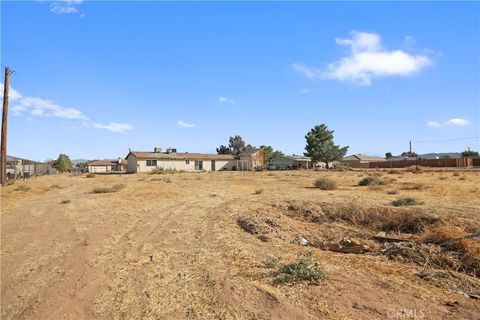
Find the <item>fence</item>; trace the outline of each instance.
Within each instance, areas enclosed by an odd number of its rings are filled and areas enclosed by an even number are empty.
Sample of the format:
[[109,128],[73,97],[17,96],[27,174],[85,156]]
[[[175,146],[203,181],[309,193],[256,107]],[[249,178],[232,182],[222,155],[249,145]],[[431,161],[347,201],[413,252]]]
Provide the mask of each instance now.
[[[30,177],[57,173],[57,170],[51,167],[49,164],[15,157],[7,156],[6,159],[6,181],[11,183],[16,180],[20,180],[29,179]],[[0,170],[3,170],[3,160],[1,155],[0,158]]]
[[369,168],[403,168],[412,166],[437,167],[454,167],[458,168],[465,167],[473,167],[476,162],[478,166],[478,159],[470,158],[460,158],[456,159],[448,158],[443,159],[430,159],[408,160],[395,160],[379,162],[369,162]]

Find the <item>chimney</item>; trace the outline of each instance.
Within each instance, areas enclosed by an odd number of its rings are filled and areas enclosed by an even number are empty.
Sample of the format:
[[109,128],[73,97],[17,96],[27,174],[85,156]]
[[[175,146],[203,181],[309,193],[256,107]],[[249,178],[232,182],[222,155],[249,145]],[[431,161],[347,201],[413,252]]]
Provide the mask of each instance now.
[[155,147],[154,149],[154,153],[161,153],[162,152],[162,148],[160,147]]

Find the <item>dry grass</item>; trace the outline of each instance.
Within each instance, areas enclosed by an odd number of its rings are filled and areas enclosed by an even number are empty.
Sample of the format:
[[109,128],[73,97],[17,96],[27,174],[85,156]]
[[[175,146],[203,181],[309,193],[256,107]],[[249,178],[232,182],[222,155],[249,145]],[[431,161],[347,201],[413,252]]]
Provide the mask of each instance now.
[[[287,319],[386,319],[386,310],[402,307],[409,309],[424,308],[432,319],[475,319],[480,312],[478,300],[461,297],[457,291],[479,294],[477,241],[470,240],[442,251],[436,243],[457,235],[457,231],[472,232],[480,227],[478,172],[464,172],[465,180],[454,179],[448,171],[448,184],[438,178],[442,173],[429,171],[416,175],[400,170],[387,176],[398,180],[378,189],[357,186],[360,172],[364,178],[372,171],[321,172],[306,171],[189,173],[154,177],[170,179],[172,183],[150,182],[151,175],[97,175],[95,179],[84,179],[80,176],[56,175],[41,177],[2,188],[1,232],[2,254],[2,319],[45,319],[49,318],[90,319],[124,318],[129,319],[275,319],[280,315]],[[272,284],[276,278],[271,272],[292,264],[293,275],[307,274],[317,260],[328,275],[316,287],[307,280],[280,286]],[[420,207],[394,207],[389,204],[393,196],[386,194],[387,190],[400,190],[404,181],[428,185],[426,189],[401,191],[402,195],[416,195],[427,203]],[[322,249],[320,244],[326,242],[339,243],[346,236],[368,246],[371,251],[361,254],[346,254]],[[307,187],[320,175],[333,179],[341,188],[323,192]],[[381,230],[388,235],[410,240],[395,248],[371,239]],[[122,191],[101,195],[90,194],[95,187],[114,188],[119,184],[127,186]],[[306,268],[298,260],[313,251],[316,257]],[[268,256],[278,257],[278,262],[267,268],[263,263]],[[20,184],[32,187],[29,192],[14,191]],[[444,226],[456,226],[458,230],[439,231]],[[454,308],[444,306],[448,301],[459,301]],[[63,198],[71,200],[69,204],[59,205]],[[252,233],[244,232],[241,223]],[[265,191],[254,196],[256,189]],[[49,190],[52,185],[64,186]]]
[[412,197],[402,197],[393,201],[392,204],[394,206],[410,206],[421,205],[425,203]]
[[96,175],[92,173],[88,173],[87,175],[86,173],[86,178],[95,178],[96,176]]
[[32,189],[28,186],[24,185],[21,185],[19,186],[14,189],[15,191],[19,191],[26,192],[31,190]]

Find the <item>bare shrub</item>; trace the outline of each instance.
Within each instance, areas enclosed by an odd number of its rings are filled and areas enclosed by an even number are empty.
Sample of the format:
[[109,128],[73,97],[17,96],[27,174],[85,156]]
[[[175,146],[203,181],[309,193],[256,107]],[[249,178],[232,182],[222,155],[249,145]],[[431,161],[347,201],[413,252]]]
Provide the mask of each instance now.
[[98,194],[103,193],[113,193],[118,191],[124,188],[126,186],[123,184],[117,184],[111,187],[98,187],[94,189],[93,189],[92,193]]
[[254,195],[258,195],[262,193],[263,193],[264,190],[262,189],[259,189],[255,190],[254,194],[253,192]]
[[88,173],[86,176],[86,178],[95,178],[96,175],[92,173]]
[[71,202],[71,200],[69,199],[65,199],[61,201],[61,204],[67,204]]
[[391,179],[382,179],[378,177],[374,176],[369,176],[360,180],[358,183],[359,186],[378,185],[386,185],[391,183],[395,180]]
[[315,187],[320,189],[323,190],[334,190],[337,188],[337,184],[336,183],[333,179],[325,177],[322,177],[315,180],[314,185]]
[[424,190],[428,188],[428,186],[423,183],[419,183],[405,182],[405,184],[404,182],[400,188],[400,189],[405,190]]
[[391,203],[394,206],[408,206],[421,205],[425,203],[422,201],[420,201],[412,197],[404,197],[397,199]]
[[460,173],[459,172],[455,172],[451,175],[455,177],[461,176],[460,175]]

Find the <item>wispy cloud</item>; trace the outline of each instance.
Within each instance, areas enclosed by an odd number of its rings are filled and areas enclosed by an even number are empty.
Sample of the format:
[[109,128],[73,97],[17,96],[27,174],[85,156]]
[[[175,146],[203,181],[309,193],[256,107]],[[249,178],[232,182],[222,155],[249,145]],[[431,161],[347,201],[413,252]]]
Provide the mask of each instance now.
[[308,95],[310,93],[310,89],[308,88],[303,88],[300,92],[301,95]]
[[230,98],[222,96],[219,97],[219,102],[222,104],[235,104],[236,102],[236,101]]
[[441,126],[438,122],[432,121],[428,121],[427,124],[428,127],[433,128],[437,128]]
[[180,120],[177,122],[178,126],[185,128],[191,128],[197,126],[194,124],[190,124],[185,122],[181,120]]
[[[37,119],[48,117],[52,117],[71,120],[79,120],[86,127],[93,127],[107,130],[112,132],[121,133],[133,130],[133,126],[129,124],[112,122],[110,124],[104,125],[99,123],[93,122],[79,110],[71,107],[65,107],[51,100],[35,97],[24,96],[18,91],[11,87],[9,89],[9,99],[11,107],[10,109],[14,115],[27,115],[27,121],[33,121]],[[0,83],[0,97],[3,97],[3,84]]]
[[[310,79],[319,78],[346,81],[361,85],[371,85],[373,80],[383,77],[396,76],[407,76],[415,73],[432,64],[432,60],[427,55],[413,55],[401,50],[394,50],[390,51],[383,48],[381,44],[381,36],[375,33],[352,31],[350,39],[335,38],[337,45],[350,47],[350,54],[337,61],[328,64],[325,71],[313,68],[301,63],[296,63],[292,65],[294,70]],[[407,41],[411,46],[413,38],[409,37]]]
[[296,72],[306,77],[311,79],[316,78],[321,76],[322,72],[318,69],[310,67],[305,64],[299,63],[293,63],[291,66]]
[[50,10],[52,13],[59,14],[66,14],[77,13],[79,12],[76,6],[76,5],[80,5],[83,1],[84,0],[59,0],[52,2],[50,5]]
[[111,132],[118,133],[125,133],[133,130],[133,126],[129,124],[125,123],[119,123],[111,122],[111,123],[104,125],[105,124],[96,123],[92,123],[92,127],[100,129],[104,129]]
[[471,122],[468,120],[460,118],[453,118],[447,121],[447,125],[454,126],[466,126],[470,125]]

